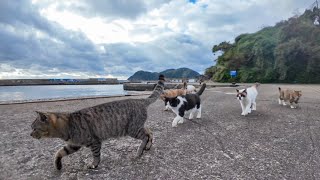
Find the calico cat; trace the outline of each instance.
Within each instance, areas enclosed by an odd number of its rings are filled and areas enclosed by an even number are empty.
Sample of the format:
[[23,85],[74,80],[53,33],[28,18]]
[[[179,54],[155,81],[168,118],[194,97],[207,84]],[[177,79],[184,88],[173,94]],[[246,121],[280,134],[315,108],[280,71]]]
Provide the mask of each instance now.
[[[285,106],[288,105],[284,102],[288,101],[290,103],[290,107],[293,109],[293,108],[297,108],[297,105],[299,100],[302,95],[302,93],[303,92],[294,90],[286,89],[282,90],[279,86],[278,91],[279,89],[279,102],[280,106],[281,104]],[[296,105],[295,107],[293,104],[294,102]]]
[[37,112],[38,116],[31,126],[33,131],[32,131],[31,136],[36,139],[45,138],[59,138],[67,142],[67,145],[56,152],[54,164],[59,171],[62,167],[61,159],[65,156],[73,153],[79,150],[83,146],[89,147],[91,149],[93,156],[93,163],[87,166],[91,169],[97,168],[100,162],[100,152],[102,141],[110,138],[114,138],[124,136],[130,136],[134,138],[142,140],[142,142],[137,152],[138,158],[142,155],[144,150],[149,150],[152,145],[153,137],[152,133],[149,129],[144,127],[144,125],[147,119],[147,107],[158,99],[164,88],[164,82],[160,79],[152,93],[147,99],[129,99],[111,102],[87,108],[70,113],[63,113]]
[[236,89],[237,93],[237,99],[239,100],[242,110],[242,111],[241,115],[245,115],[244,116],[250,113],[251,113],[252,110],[256,110],[256,98],[258,94],[257,88],[259,85],[259,83],[256,83],[256,84],[249,88],[248,88],[241,90]]
[[200,97],[204,90],[205,90],[206,84],[204,83],[198,92],[194,94],[187,94],[184,96],[179,96],[172,98],[168,98],[168,96],[165,100],[176,115],[172,123],[172,127],[176,127],[178,123],[180,123],[179,124],[184,122],[184,119],[183,119],[185,112],[191,110],[189,117],[189,119],[193,119],[194,113],[197,112],[197,114],[196,118],[201,118],[201,101]]

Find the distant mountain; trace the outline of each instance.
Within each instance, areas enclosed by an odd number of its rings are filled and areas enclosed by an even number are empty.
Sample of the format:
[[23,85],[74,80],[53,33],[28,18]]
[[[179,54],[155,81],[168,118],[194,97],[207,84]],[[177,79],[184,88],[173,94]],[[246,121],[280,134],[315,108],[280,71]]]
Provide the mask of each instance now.
[[141,71],[137,71],[137,72],[133,74],[133,75],[128,78],[128,80],[132,81],[147,80],[154,80],[158,79],[159,75],[159,73],[155,72]]
[[195,71],[188,68],[181,68],[177,69],[168,69],[163,71],[159,73],[157,72],[139,71],[138,71],[128,78],[128,80],[133,81],[137,81],[141,80],[145,81],[150,80],[157,80],[159,75],[162,74],[166,77],[164,78],[185,78],[190,79],[195,78],[200,75],[199,73]]

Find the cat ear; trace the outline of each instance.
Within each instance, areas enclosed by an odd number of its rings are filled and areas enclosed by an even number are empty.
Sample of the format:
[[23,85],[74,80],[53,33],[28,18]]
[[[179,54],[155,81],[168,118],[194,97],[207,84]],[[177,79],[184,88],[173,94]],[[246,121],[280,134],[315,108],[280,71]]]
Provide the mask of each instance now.
[[246,94],[247,90],[248,89],[244,89],[243,93],[244,91]]
[[239,90],[237,88],[236,91],[237,92],[239,93]]
[[43,122],[47,122],[47,116],[42,112],[36,111],[36,112],[39,116],[41,121]]

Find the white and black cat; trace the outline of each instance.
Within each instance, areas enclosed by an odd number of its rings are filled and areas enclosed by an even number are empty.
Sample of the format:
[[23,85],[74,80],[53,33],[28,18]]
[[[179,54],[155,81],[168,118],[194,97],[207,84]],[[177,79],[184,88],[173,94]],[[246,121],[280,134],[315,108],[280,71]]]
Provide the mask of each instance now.
[[252,110],[256,110],[256,98],[258,94],[257,88],[259,85],[259,83],[256,83],[256,84],[249,88],[248,88],[241,90],[236,89],[237,93],[237,99],[239,100],[242,110],[242,111],[241,115],[245,115],[244,116],[250,113],[251,113]]
[[169,105],[173,111],[177,116],[174,119],[172,123],[172,127],[176,127],[178,123],[180,123],[179,124],[184,122],[184,120],[183,118],[186,112],[187,111],[191,111],[190,114],[189,119],[193,119],[195,113],[197,112],[197,114],[196,118],[201,118],[201,101],[200,96],[203,92],[206,86],[205,82],[197,93],[193,94],[187,94],[183,96],[179,96],[172,98],[166,98],[165,101],[168,102]]

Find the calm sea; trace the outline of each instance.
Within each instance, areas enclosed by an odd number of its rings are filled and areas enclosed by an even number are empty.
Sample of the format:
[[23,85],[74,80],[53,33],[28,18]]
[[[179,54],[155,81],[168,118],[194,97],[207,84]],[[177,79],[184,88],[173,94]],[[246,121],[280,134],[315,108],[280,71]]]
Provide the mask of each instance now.
[[123,90],[123,84],[119,85],[52,85],[44,86],[46,85],[36,86],[0,86],[0,102],[13,101],[20,101],[41,99],[70,98],[80,97],[97,96],[127,95],[127,92]]

